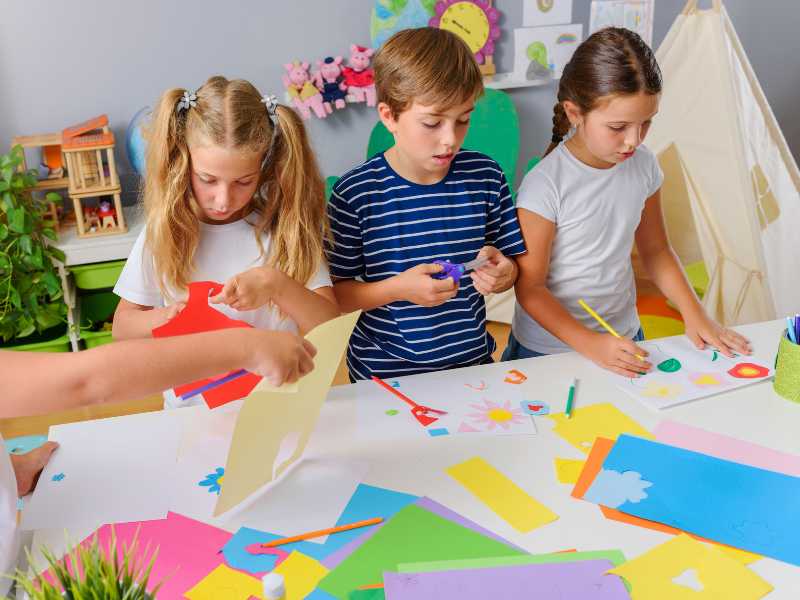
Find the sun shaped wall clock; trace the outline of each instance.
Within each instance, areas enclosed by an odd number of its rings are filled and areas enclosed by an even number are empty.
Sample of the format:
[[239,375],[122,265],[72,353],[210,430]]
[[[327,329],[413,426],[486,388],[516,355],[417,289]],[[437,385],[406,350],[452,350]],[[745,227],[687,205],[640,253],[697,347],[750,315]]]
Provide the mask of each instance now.
[[493,61],[494,43],[500,36],[500,29],[498,23],[500,14],[498,10],[492,7],[491,1],[479,0],[438,0],[435,6],[435,16],[429,21],[429,25],[450,31],[458,35],[465,41],[473,53],[484,75],[492,75],[496,72]]

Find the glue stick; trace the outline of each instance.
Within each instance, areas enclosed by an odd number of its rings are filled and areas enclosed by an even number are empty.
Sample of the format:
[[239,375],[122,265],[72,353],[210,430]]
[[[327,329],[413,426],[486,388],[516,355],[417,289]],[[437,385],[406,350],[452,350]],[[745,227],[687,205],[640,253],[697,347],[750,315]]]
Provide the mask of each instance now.
[[264,600],[285,600],[286,596],[284,580],[283,575],[276,573],[267,573],[262,579]]

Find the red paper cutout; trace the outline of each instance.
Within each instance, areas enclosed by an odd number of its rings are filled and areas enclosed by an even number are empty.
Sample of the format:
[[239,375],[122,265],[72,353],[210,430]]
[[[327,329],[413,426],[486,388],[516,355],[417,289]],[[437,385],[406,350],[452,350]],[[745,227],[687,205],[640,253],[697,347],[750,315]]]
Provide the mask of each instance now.
[[[167,323],[154,329],[152,333],[155,338],[175,336],[231,328],[251,328],[252,326],[244,321],[232,319],[208,305],[208,297],[220,292],[224,286],[216,282],[203,281],[189,283],[189,295],[186,306],[177,316]],[[255,374],[247,374],[202,394],[207,405],[212,409],[247,396],[263,377]],[[180,396],[223,377],[228,374],[221,374],[214,377],[185,384],[174,388],[175,395]]]

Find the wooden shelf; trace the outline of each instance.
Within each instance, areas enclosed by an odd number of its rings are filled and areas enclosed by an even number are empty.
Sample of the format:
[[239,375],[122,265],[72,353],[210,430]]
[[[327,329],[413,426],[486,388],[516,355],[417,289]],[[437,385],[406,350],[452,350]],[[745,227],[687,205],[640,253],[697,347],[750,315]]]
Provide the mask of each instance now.
[[39,180],[33,189],[36,190],[44,190],[67,189],[69,185],[69,179],[65,177],[58,178]]

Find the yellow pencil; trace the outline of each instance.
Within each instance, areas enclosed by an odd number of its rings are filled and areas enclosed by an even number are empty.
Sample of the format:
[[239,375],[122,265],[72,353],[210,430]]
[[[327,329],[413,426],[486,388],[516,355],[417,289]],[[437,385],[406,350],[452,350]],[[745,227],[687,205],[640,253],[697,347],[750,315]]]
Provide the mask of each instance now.
[[[579,299],[579,303],[581,307],[585,310],[604,328],[612,335],[617,338],[622,338],[613,328],[610,324],[609,324],[597,313],[581,299]],[[639,360],[644,362],[645,359],[641,356],[637,354],[636,356]]]

